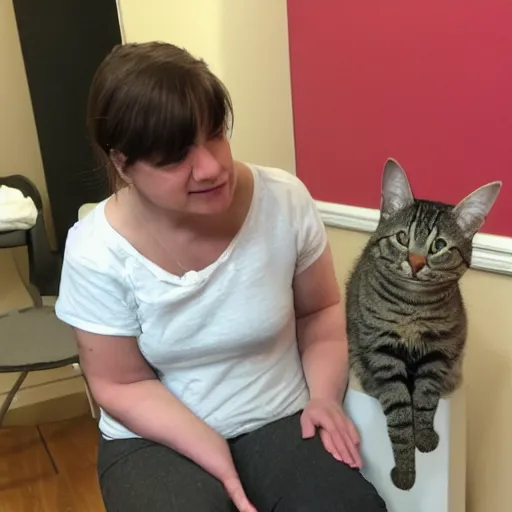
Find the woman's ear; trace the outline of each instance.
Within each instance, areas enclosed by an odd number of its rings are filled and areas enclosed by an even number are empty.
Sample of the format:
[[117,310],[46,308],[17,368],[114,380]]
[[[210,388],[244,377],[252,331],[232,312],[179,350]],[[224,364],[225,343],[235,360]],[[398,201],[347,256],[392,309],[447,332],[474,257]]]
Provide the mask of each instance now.
[[132,184],[131,180],[125,172],[126,168],[126,160],[127,160],[126,156],[117,150],[111,149],[109,152],[109,158],[111,162],[114,167],[116,172],[121,180],[128,185]]

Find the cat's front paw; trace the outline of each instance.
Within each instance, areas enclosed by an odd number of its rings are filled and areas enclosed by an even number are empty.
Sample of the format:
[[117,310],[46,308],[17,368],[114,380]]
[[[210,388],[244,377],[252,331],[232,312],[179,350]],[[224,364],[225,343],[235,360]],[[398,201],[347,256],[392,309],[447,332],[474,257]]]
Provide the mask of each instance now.
[[415,469],[404,470],[399,468],[395,466],[391,471],[391,479],[394,485],[398,488],[405,491],[410,490],[413,486],[415,482]]
[[439,436],[434,429],[423,429],[415,433],[415,442],[416,446],[420,452],[424,453],[428,453],[434,451],[437,447],[439,443]]

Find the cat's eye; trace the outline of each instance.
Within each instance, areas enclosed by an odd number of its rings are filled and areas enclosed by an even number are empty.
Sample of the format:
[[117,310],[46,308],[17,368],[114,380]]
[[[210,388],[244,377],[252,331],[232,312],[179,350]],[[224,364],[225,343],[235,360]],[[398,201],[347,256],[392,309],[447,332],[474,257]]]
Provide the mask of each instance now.
[[447,242],[442,238],[437,238],[434,242],[432,247],[433,251],[433,252],[437,252],[447,247]]
[[397,233],[396,237],[398,242],[402,245],[407,246],[408,244],[408,236],[406,232],[405,231],[401,231]]

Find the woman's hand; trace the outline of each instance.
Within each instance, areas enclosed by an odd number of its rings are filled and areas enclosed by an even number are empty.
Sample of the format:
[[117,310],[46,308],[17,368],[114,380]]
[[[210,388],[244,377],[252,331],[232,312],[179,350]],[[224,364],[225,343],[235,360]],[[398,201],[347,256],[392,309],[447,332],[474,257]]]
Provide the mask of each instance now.
[[246,495],[233,462],[228,444],[224,439],[216,436],[216,440],[219,444],[216,446],[212,442],[211,449],[211,462],[204,465],[208,471],[220,480],[229,496],[239,512],[257,512],[256,508],[252,505]]
[[319,435],[326,450],[334,456],[337,460],[341,461],[354,468],[361,468],[362,464],[359,449],[360,442],[359,435],[355,426],[348,416],[346,415],[336,400],[311,399],[305,408],[301,416],[301,425],[303,438],[310,438],[314,436],[317,428],[319,428]]
[[239,512],[258,512],[254,507],[249,501],[242,487],[242,485],[237,475],[233,475],[233,477],[229,478],[223,482],[224,487]]

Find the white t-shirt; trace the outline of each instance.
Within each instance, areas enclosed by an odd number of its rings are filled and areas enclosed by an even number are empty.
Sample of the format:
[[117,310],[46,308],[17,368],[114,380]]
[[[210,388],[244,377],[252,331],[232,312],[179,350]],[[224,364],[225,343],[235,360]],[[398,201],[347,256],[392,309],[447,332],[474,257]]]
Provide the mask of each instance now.
[[[297,346],[292,284],[294,276],[303,271],[320,256],[327,242],[326,231],[312,198],[304,185],[295,175],[279,169],[250,165],[254,178],[253,200],[243,226],[224,253],[212,264],[198,272],[189,272],[181,277],[169,273],[143,256],[107,222],[104,212],[105,200],[70,229],[66,243],[59,296],[56,305],[57,316],[70,325],[98,334],[137,337],[141,352],[156,371],[162,383],[199,417],[226,438],[236,436],[303,409],[309,397]],[[99,427],[106,439],[139,437],[102,410]]]

